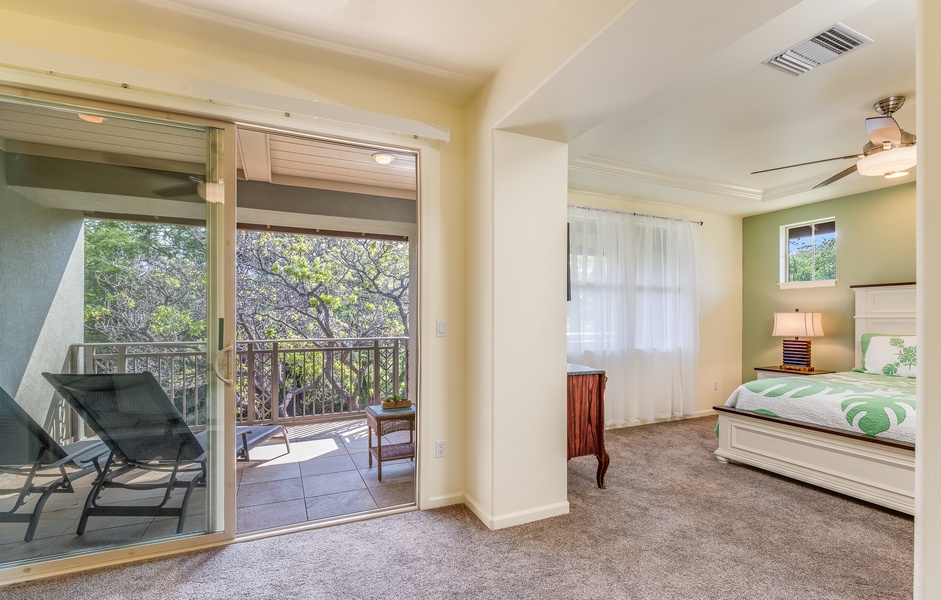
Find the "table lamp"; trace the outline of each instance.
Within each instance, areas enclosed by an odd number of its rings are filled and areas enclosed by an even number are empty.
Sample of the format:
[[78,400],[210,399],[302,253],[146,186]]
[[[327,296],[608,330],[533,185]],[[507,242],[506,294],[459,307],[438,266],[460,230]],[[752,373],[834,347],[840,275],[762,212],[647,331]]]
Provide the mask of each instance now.
[[774,326],[772,335],[790,338],[782,341],[782,369],[798,371],[813,371],[811,364],[811,341],[798,339],[802,337],[812,337],[823,336],[822,313],[802,313],[796,310],[795,312],[783,313],[774,313]]

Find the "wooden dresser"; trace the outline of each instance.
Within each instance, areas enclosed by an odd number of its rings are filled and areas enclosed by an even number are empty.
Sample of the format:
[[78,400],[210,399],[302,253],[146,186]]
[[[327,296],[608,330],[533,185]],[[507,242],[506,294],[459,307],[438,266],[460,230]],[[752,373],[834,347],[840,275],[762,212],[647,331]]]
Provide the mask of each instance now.
[[604,488],[604,476],[609,464],[609,457],[604,447],[604,391],[607,377],[603,370],[569,363],[567,367],[568,433],[568,459],[580,456],[593,455],[597,457],[599,463],[596,478],[599,487]]

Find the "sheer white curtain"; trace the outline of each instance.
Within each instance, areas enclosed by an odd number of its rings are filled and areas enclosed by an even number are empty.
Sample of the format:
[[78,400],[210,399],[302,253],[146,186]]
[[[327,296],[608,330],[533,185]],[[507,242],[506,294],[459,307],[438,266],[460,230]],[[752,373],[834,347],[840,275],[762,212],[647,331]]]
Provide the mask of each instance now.
[[607,425],[620,425],[694,413],[696,400],[697,362],[699,346],[699,289],[700,223],[576,207],[569,207],[571,300],[568,304],[568,361],[605,369],[608,379],[605,395],[605,420]]

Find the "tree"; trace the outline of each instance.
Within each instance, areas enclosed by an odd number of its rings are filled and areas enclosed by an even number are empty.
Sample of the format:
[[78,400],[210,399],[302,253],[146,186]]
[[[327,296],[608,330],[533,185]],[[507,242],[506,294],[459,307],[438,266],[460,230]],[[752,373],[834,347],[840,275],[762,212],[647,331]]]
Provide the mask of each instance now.
[[237,248],[237,323],[239,339],[334,338],[354,338],[408,336],[408,243],[362,239],[306,236],[265,232],[239,231]]
[[[405,372],[406,351],[384,353],[372,344],[366,349],[340,344],[332,339],[408,337],[409,267],[407,242],[270,233],[241,230],[237,239],[237,339],[242,340],[280,340],[276,361],[273,341],[251,346],[260,350],[256,357],[240,356],[242,373],[252,375],[240,391],[243,410],[278,411],[283,415],[313,412],[347,411],[371,401],[375,385],[396,394],[404,391],[405,382],[386,381],[392,373]],[[85,227],[86,342],[130,343],[206,341],[206,254],[205,229],[201,227],[87,219]],[[276,389],[272,385],[271,369],[275,369]],[[373,361],[382,361],[378,376]]]
[[[409,272],[407,243],[364,239],[304,236],[266,232],[240,231],[237,244],[238,260],[237,324],[239,338],[245,340],[376,338],[408,335],[408,300]],[[285,359],[279,363],[279,409],[282,413],[346,411],[369,402],[372,387],[376,384],[372,361],[381,359],[376,349],[366,352],[353,350],[338,352],[289,352],[293,345],[280,343]],[[246,362],[245,369],[252,374],[255,398],[264,398],[262,410],[274,409],[269,370]],[[405,355],[403,351],[400,365],[387,364],[383,371],[404,371]],[[305,346],[322,345],[329,347],[330,343],[305,342]],[[322,359],[308,361],[311,354]]]
[[203,341],[206,335],[205,229],[200,227],[167,225],[106,220],[85,219],[85,342],[154,342]]
[[836,264],[835,237],[818,237],[815,244],[813,238],[802,238],[790,242],[788,260],[788,281],[806,281],[836,279]]

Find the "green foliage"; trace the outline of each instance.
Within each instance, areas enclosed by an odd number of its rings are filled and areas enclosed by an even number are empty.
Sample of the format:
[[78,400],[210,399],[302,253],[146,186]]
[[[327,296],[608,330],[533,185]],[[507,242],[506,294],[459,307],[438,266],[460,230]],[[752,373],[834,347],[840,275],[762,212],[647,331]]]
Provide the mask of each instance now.
[[[408,336],[409,270],[408,243],[399,242],[241,231],[237,233],[236,286],[237,337],[241,340],[298,340],[322,338],[379,338]],[[200,227],[87,219],[85,223],[85,316],[86,342],[113,342],[132,343],[199,341],[206,340],[206,231]],[[371,348],[336,353],[310,352],[310,343],[297,343],[309,350],[291,354],[292,343],[282,342],[275,375],[278,389],[272,390],[271,372],[255,371],[260,378],[239,385],[252,385],[255,402],[284,414],[350,410],[368,405],[377,386],[386,391],[393,387],[390,372],[405,373],[406,352],[402,351],[395,366],[390,351],[380,361],[379,374],[373,370]],[[249,397],[247,387],[242,387],[241,398]],[[404,391],[404,376],[397,384]]]
[[205,228],[107,220],[85,219],[85,336],[87,342],[121,341],[126,342],[195,341],[205,340],[206,294],[205,267]]
[[408,334],[408,243],[364,239],[308,236],[239,230],[237,248],[237,310],[239,339],[359,338],[403,336]]
[[[399,242],[238,231],[237,288],[238,335],[240,339],[287,339],[352,337],[384,337],[408,335],[408,244]],[[85,225],[85,306],[86,342],[196,341],[206,339],[206,260],[205,229],[200,227],[87,219]]]
[[801,238],[801,242],[790,244],[788,259],[788,281],[807,281],[836,279],[836,241],[835,236],[819,240],[814,244],[812,238]]

